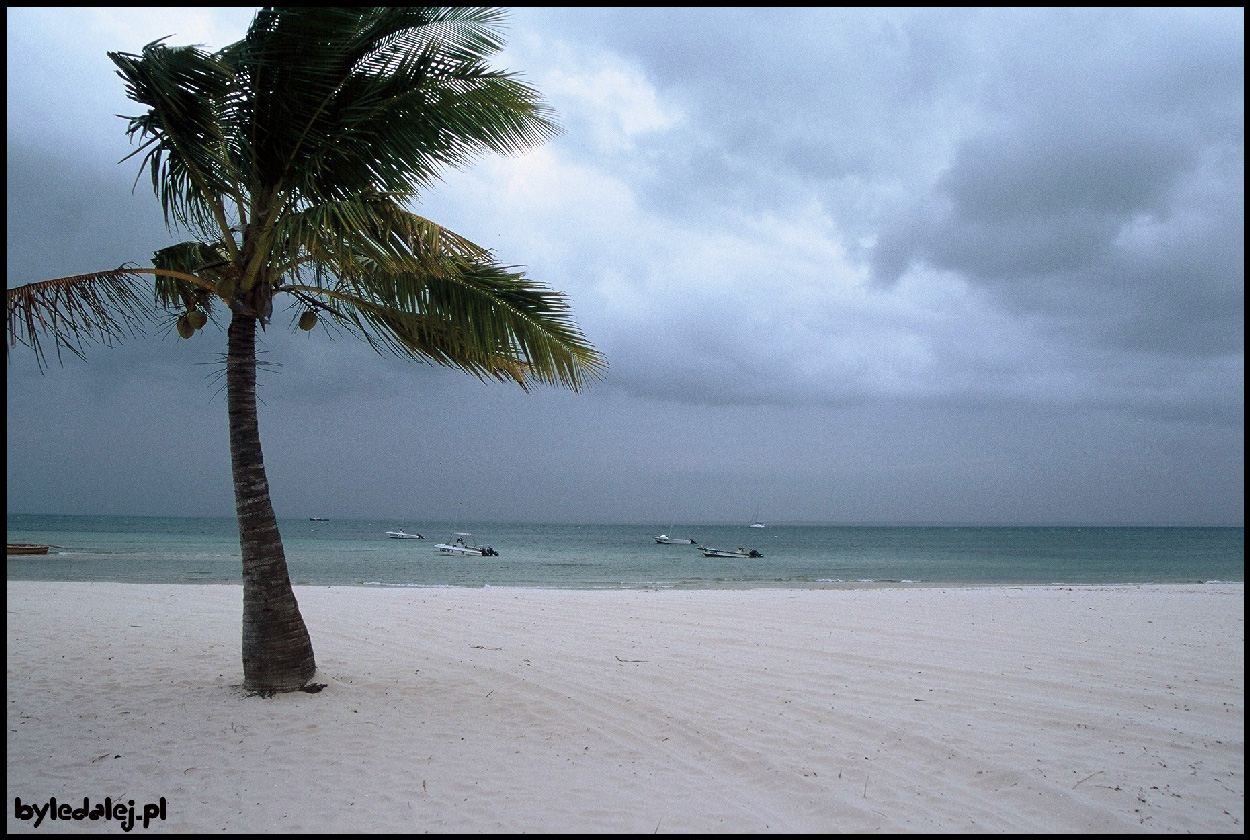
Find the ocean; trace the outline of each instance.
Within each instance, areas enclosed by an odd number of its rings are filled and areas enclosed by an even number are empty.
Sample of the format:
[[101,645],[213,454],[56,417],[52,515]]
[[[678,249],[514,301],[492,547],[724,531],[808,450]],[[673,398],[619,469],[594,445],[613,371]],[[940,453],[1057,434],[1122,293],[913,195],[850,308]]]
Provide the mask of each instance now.
[[[316,521],[304,518],[279,520],[291,578],[295,585],[502,587],[597,589],[983,585],[1110,584],[1244,582],[1244,527],[915,527],[770,524],[763,529],[737,525],[599,525],[345,520]],[[8,541],[50,544],[49,555],[8,556],[8,580],[104,581],[152,583],[240,583],[241,577],[237,525],[233,518],[8,515]],[[448,557],[438,554],[434,544],[451,540],[456,532],[472,533],[467,541],[491,545],[499,556]],[[699,546],[758,551],[759,558],[706,558]],[[656,535],[696,539],[698,546],[656,544]],[[420,540],[389,539],[385,532],[400,529],[425,536]]]

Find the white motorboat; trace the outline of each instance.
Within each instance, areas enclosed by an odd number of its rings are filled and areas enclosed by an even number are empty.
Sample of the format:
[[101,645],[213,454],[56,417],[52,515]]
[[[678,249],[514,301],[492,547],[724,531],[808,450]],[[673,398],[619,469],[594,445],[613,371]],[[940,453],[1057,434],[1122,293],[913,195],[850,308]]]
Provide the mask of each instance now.
[[408,533],[401,529],[399,530],[386,532],[386,534],[389,538],[396,539],[424,539],[424,537],[418,533]]
[[760,552],[754,549],[748,550],[740,547],[735,550],[728,550],[705,547],[701,549],[705,557],[714,558],[762,558],[763,556]]
[[755,528],[764,528],[767,526],[762,522],[758,520],[754,522],[748,527]]
[[680,538],[672,538],[665,534],[662,534],[654,538],[657,544],[671,544],[692,545],[696,545],[698,542],[692,539]]
[[472,537],[471,533],[457,532],[452,535],[456,538],[450,542],[436,544],[435,548],[440,554],[456,556],[498,556],[498,552],[489,545],[474,544],[466,542],[465,537]]

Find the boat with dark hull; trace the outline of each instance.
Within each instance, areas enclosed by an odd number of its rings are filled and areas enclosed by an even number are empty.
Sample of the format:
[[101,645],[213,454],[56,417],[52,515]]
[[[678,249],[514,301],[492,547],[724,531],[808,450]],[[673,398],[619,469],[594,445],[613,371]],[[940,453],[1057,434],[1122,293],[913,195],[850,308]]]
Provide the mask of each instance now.
[[42,544],[33,544],[21,543],[13,544],[7,544],[7,555],[46,555],[49,551],[49,546]]
[[753,559],[764,557],[758,550],[752,549],[748,550],[740,547],[735,550],[718,549],[709,547],[705,547],[701,549],[705,557],[712,558],[720,558],[741,559],[748,558]]

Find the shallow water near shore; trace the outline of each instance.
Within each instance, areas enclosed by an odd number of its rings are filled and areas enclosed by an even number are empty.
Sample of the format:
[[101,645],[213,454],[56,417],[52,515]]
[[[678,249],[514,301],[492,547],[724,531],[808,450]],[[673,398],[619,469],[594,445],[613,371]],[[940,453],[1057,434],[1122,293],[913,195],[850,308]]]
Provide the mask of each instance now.
[[[280,522],[292,581],[297,585],[450,586],[507,586],[581,589],[786,587],[798,586],[1196,583],[1244,581],[1244,527],[905,527],[794,525],[613,525],[285,519]],[[8,557],[8,579],[174,583],[238,583],[241,579],[237,525],[232,517],[205,518],[9,515],[7,541],[51,544],[48,556]],[[447,557],[433,547],[457,532],[470,532],[473,541],[494,546],[498,557]],[[705,558],[699,547],[757,549],[762,558]],[[663,545],[654,540],[660,534],[697,540],[698,545]],[[400,529],[425,536],[420,540],[389,539],[385,532]]]

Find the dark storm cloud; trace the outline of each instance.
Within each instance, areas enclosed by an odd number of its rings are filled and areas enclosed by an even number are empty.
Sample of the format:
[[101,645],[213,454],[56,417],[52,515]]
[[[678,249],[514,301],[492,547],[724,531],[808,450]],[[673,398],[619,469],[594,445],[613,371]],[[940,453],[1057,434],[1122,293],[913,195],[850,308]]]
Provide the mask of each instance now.
[[1024,49],[1004,56],[1003,72],[994,78],[984,105],[988,128],[965,137],[932,189],[910,209],[884,221],[873,259],[878,280],[892,282],[917,264],[956,273],[1022,313],[1055,315],[1082,340],[1147,351],[1216,355],[1240,351],[1242,313],[1237,294],[1244,277],[1243,111],[1241,30],[1237,17],[1201,14],[1124,11],[1075,16],[1068,12],[1047,16],[1038,37],[1010,39]]
[[11,140],[7,152],[7,183],[9,284],[14,285],[70,274],[85,273],[150,260],[153,251],[174,241],[165,229],[159,205],[151,198],[150,188],[142,181],[134,192],[135,173],[119,166],[93,167],[48,148]]
[[[872,256],[878,279],[892,280],[918,261],[994,288],[1005,304],[1046,311],[1082,306],[1073,294],[1101,295],[1118,286],[1145,326],[1152,322],[1150,300],[1170,300],[1169,285],[1188,284],[1183,310],[1196,309],[1206,297],[1223,297],[1240,274],[1242,101],[1240,16],[1236,13],[1138,10],[719,10],[600,10],[577,16],[531,12],[543,24],[631,60],[682,117],[674,128],[642,138],[628,152],[646,159],[649,175],[632,180],[640,200],[662,210],[694,207],[721,223],[725,209],[761,211],[810,200],[829,210],[844,230],[876,238]],[[1229,346],[1227,322],[1193,331],[1191,341]],[[1208,296],[1208,282],[1225,286]]]
[[[503,64],[539,88],[555,107],[566,131],[537,151],[451,173],[415,207],[568,295],[578,321],[612,366],[585,394],[521,393],[456,373],[378,356],[348,337],[295,331],[282,311],[264,337],[261,419],[274,498],[282,513],[473,515],[533,519],[745,519],[764,498],[764,517],[843,521],[1240,522],[1244,447],[1244,13],[1239,9],[1098,9],[526,8],[513,10]],[[131,193],[137,169],[116,113],[132,112],[103,50],[135,50],[156,36],[216,47],[240,37],[247,10],[9,9],[9,284],[141,260],[169,240],[146,179]],[[159,323],[152,336],[40,377],[23,357],[9,364],[9,478],[36,510],[85,509],[106,496],[117,511],[230,512],[218,331],[180,343]],[[74,471],[92,475],[86,499]]]
[[682,119],[673,130],[638,140],[641,151],[653,165],[652,178],[639,183],[641,201],[684,214],[692,206],[711,213],[726,205],[753,210],[774,209],[805,200],[820,200],[851,233],[868,232],[882,203],[891,201],[891,192],[935,171],[947,145],[953,122],[967,115],[980,73],[977,14],[960,10],[731,9],[597,10],[583,17],[525,10],[588,53],[599,48],[636,68]]

